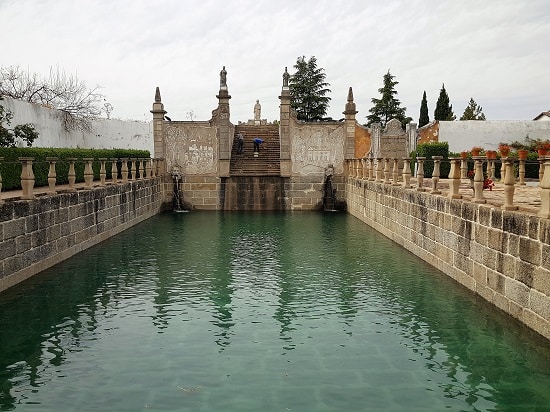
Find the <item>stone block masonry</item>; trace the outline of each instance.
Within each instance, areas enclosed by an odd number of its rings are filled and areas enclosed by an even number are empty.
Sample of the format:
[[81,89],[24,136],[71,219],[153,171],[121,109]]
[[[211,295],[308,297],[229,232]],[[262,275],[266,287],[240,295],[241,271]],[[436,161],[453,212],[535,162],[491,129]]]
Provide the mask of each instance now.
[[160,212],[163,206],[163,198],[161,178],[149,178],[149,179],[101,187],[69,193],[58,193],[54,195],[44,195],[29,201],[18,200],[6,202],[0,205],[0,292],[120,232]]
[[550,220],[519,212],[502,210],[486,204],[478,204],[385,184],[348,177],[346,187],[346,198],[349,213],[353,215],[440,270],[484,299],[546,338],[550,340]]

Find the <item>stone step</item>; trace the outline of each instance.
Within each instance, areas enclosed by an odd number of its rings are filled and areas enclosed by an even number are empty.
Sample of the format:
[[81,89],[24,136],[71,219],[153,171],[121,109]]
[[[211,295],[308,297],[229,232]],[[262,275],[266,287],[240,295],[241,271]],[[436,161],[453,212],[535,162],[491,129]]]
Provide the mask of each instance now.
[[[230,167],[230,176],[276,176],[280,175],[280,144],[278,132],[278,126],[274,125],[255,126],[245,125],[238,125],[235,130],[235,137],[233,143]],[[237,154],[237,141],[236,137],[238,132],[241,132],[244,138],[244,150],[242,154]],[[253,139],[257,137],[261,138],[264,142],[260,147],[260,151],[258,157],[254,157],[253,144]]]

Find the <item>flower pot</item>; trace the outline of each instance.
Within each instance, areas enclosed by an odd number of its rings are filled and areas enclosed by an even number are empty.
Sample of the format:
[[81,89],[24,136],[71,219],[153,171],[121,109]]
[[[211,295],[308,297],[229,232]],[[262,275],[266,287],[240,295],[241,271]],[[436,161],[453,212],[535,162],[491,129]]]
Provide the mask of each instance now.
[[481,151],[480,149],[472,149],[471,152],[472,156],[479,156]]
[[492,151],[492,150],[490,151],[486,151],[487,158],[490,160],[492,160],[496,159],[496,155],[497,155],[496,151]]
[[526,160],[527,158],[528,150],[524,150],[522,149],[517,151],[519,160]]
[[460,154],[462,159],[467,159],[468,155],[468,152],[464,151],[463,150]]
[[546,150],[542,148],[541,148],[537,149],[537,150],[539,157],[547,155],[546,154]]

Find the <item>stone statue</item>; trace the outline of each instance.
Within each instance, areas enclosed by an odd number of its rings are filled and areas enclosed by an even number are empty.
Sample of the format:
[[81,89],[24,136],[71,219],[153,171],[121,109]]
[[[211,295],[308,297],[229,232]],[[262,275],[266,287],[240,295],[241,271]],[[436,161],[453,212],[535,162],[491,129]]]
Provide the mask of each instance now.
[[220,87],[227,87],[227,82],[226,84],[227,76],[227,70],[226,72],[225,67],[224,65],[220,73]]
[[289,78],[290,76],[287,70],[287,67],[285,67],[285,72],[283,74],[283,87],[288,87],[289,83]]
[[260,120],[261,114],[261,105],[259,104],[259,100],[257,100],[255,105],[254,106],[254,120]]

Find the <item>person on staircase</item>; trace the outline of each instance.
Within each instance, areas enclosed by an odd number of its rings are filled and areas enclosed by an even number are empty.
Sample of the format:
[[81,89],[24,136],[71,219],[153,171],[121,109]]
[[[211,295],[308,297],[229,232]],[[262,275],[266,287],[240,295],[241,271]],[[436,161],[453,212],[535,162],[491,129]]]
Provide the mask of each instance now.
[[254,151],[255,153],[259,153],[260,151],[260,145],[264,143],[264,142],[261,138],[257,137],[256,137],[253,142],[254,142]]
[[237,138],[237,154],[242,154],[244,149],[244,139],[243,135],[239,132],[238,131]]

